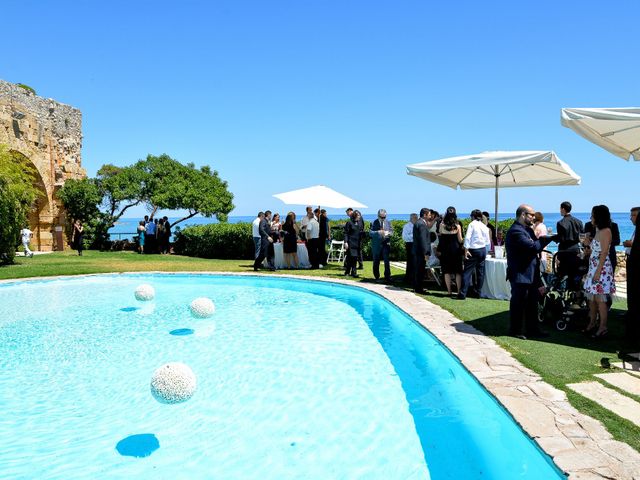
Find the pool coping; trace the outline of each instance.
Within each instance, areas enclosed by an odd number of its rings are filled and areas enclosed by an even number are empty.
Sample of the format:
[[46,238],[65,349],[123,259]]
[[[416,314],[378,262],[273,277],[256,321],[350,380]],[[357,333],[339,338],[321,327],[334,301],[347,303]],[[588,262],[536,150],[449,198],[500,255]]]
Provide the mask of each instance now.
[[[298,275],[278,275],[277,278],[299,279],[346,285],[370,291],[388,300],[410,316],[439,340],[510,414],[521,427],[553,460],[556,465],[571,479],[640,479],[640,453],[625,443],[615,440],[600,422],[580,412],[569,403],[565,393],[543,381],[540,376],[520,363],[492,339],[470,325],[458,319],[449,312],[410,291],[384,284],[365,284],[345,279]],[[33,280],[50,280],[70,278],[112,275],[145,275],[150,274],[173,275],[213,275],[270,277],[256,272],[192,272],[188,271],[176,272],[150,271],[146,272],[118,272],[0,280],[0,284],[11,283]]]

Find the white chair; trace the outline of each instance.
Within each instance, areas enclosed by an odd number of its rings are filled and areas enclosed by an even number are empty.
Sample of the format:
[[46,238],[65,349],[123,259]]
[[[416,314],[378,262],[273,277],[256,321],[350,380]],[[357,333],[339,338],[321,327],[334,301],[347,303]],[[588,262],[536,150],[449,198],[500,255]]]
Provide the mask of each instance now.
[[340,240],[332,240],[328,252],[327,259],[327,263],[332,262],[344,263],[345,253],[344,242]]

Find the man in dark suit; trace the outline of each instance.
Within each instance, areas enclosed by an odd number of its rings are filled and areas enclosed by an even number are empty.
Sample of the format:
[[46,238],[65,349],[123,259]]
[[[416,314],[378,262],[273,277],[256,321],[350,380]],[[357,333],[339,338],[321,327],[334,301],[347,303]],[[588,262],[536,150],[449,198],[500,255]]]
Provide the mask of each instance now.
[[266,257],[269,270],[274,271],[275,269],[273,262],[273,254],[271,253],[269,248],[273,241],[271,234],[270,219],[271,221],[271,212],[267,210],[264,215],[259,224],[260,244],[260,252],[254,263],[254,271],[257,271]]
[[628,253],[626,265],[627,285],[627,303],[628,307],[627,318],[627,331],[626,340],[633,352],[640,344],[640,239],[638,233],[638,217],[640,214],[640,207],[633,207],[630,215],[632,223],[635,225],[633,240],[626,240],[623,245],[628,249]]
[[579,236],[584,230],[582,222],[578,219],[571,215],[572,206],[570,202],[565,201],[560,204],[560,212],[562,219],[557,222],[556,229],[558,240],[558,251],[556,255],[558,262],[558,274],[562,277],[567,276],[567,287],[571,290],[575,290],[579,289],[579,283],[577,279],[579,275],[580,259],[578,255],[580,251]]
[[424,278],[426,273],[426,263],[431,252],[431,246],[429,230],[433,222],[430,218],[430,210],[427,208],[421,208],[419,217],[413,228],[413,249],[415,264],[414,292],[423,294],[426,293],[423,287]]
[[[538,328],[537,307],[540,285],[541,287],[539,254],[552,239],[552,237],[544,237],[536,238],[532,228],[534,221],[535,210],[530,205],[520,205],[516,212],[516,220],[507,232],[505,243],[507,255],[507,278],[511,283],[510,322],[509,335],[525,339],[526,337],[537,338],[548,336]],[[525,322],[525,337],[522,330],[523,318]]]
[[385,209],[378,210],[378,217],[371,225],[370,232],[373,261],[373,271],[376,282],[380,277],[380,272],[379,270],[381,257],[384,263],[384,276],[385,282],[390,283],[391,277],[389,257],[390,253],[390,241],[392,233],[391,223],[386,218],[387,214]]

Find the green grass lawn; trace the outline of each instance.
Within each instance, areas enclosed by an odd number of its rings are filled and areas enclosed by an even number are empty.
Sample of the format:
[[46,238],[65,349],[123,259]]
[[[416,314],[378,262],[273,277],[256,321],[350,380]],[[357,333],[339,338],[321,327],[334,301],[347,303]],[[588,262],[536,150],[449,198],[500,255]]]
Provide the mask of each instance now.
[[[640,428],[568,389],[567,384],[590,380],[598,381],[593,373],[603,373],[599,360],[604,357],[615,360],[617,351],[623,340],[623,324],[621,315],[626,311],[626,303],[616,302],[610,315],[608,337],[602,340],[593,340],[580,333],[577,327],[561,333],[549,326],[550,337],[542,340],[521,340],[506,336],[508,325],[508,301],[469,299],[462,301],[452,300],[444,292],[433,290],[424,297],[491,337],[524,365],[541,375],[546,382],[566,392],[571,404],[582,412],[601,421],[617,440],[624,441],[640,452]],[[71,252],[56,253],[28,258],[17,257],[15,265],[0,267],[0,279],[13,279],[30,277],[98,273],[144,271],[197,271],[252,272],[252,260],[214,260],[177,256],[141,255],[131,252],[107,252],[86,251],[82,258]],[[288,274],[299,274],[340,278],[342,271],[336,264],[322,270],[310,270],[266,272],[271,275]],[[371,262],[365,262],[365,269],[361,271],[361,282],[373,281]],[[392,269],[393,279],[398,286],[402,286],[403,271]]]

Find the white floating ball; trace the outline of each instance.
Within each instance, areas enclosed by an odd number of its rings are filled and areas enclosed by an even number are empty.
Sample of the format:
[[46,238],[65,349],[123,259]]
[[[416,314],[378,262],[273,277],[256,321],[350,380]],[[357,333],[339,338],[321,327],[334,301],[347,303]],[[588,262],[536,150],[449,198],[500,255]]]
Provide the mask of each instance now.
[[190,399],[196,391],[196,377],[192,370],[186,364],[175,362],[163,365],[156,370],[152,377],[150,385],[151,393],[158,402],[168,404],[175,404],[184,402]]
[[141,284],[136,288],[135,293],[135,298],[140,301],[149,301],[154,299],[155,295],[155,290],[151,285],[147,284]]
[[200,318],[205,318],[209,317],[213,315],[215,311],[215,306],[212,300],[203,296],[192,301],[190,305],[190,310],[193,317]]

